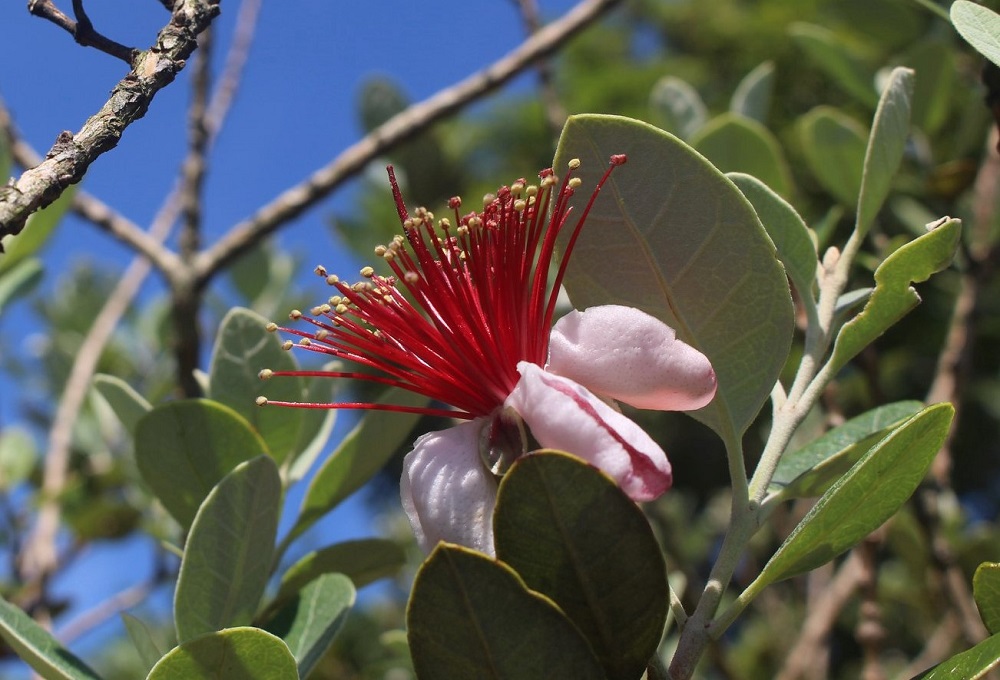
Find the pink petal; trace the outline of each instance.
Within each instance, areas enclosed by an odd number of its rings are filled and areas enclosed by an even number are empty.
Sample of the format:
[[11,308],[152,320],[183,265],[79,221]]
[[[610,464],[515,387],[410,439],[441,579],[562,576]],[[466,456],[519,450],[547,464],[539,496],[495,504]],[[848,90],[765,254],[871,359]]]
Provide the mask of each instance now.
[[420,547],[428,554],[440,540],[466,546],[494,556],[492,516],[496,500],[497,482],[481,461],[478,448],[479,436],[485,419],[475,419],[442,431],[425,434],[417,439],[412,450],[405,456],[400,487],[401,501]]
[[654,317],[638,309],[616,305],[604,305],[571,312],[556,322],[551,334],[547,370],[582,384],[595,393],[613,398],[638,408],[661,410],[695,410],[711,402],[716,390],[716,377],[710,362],[705,355],[677,338],[673,329]]
[[613,478],[632,499],[638,501],[652,500],[668,489],[672,483],[671,467],[663,450],[635,423],[603,402],[582,386],[568,379],[554,375],[529,362],[520,362],[517,367],[521,377],[505,404],[514,408],[526,423],[535,439],[544,447],[562,450],[575,455],[594,465]]

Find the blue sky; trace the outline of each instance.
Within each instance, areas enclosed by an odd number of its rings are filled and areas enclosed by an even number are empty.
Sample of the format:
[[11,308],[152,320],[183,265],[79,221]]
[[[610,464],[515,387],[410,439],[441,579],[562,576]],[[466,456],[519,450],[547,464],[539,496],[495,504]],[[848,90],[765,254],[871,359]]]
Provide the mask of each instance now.
[[[205,241],[211,242],[229,227],[321,167],[362,134],[354,109],[361,82],[375,73],[388,75],[400,82],[415,102],[487,65],[518,45],[524,33],[514,1],[439,0],[431,3],[387,0],[368,3],[264,2],[256,39],[237,101],[210,160],[205,209]],[[44,20],[29,15],[23,2],[0,2],[0,94],[26,140],[43,153],[63,130],[76,131],[104,102],[109,92],[128,69],[111,56],[77,46],[69,35]],[[146,226],[171,188],[185,150],[185,114],[189,91],[186,72],[156,97],[147,116],[127,129],[118,147],[95,161],[81,186],[140,225]],[[56,583],[59,593],[74,598],[77,612],[147,575],[149,541],[141,541],[95,548]],[[42,290],[53,295],[58,271],[83,258],[112,271],[123,268],[131,253],[91,225],[67,217],[44,254],[47,275]],[[84,4],[97,30],[129,46],[147,47],[168,16],[157,0],[91,0]],[[347,186],[281,232],[281,245],[323,262],[333,270],[350,271],[358,264],[343,261],[325,223],[331,212],[348,210],[351,191]],[[26,303],[7,309],[0,323],[1,352],[26,351],[26,340],[38,329]],[[323,541],[372,533],[365,514],[357,503],[345,508],[324,529]],[[216,63],[220,65],[231,36],[238,3],[224,0],[216,28]],[[0,426],[17,422],[16,400],[5,396],[0,402]],[[551,19],[573,5],[568,0],[542,0],[541,12]],[[99,639],[92,637],[72,646],[86,657]],[[0,392],[10,396],[19,387],[0,374]],[[147,284],[144,299],[163,289],[155,275]],[[533,83],[529,74],[508,87],[523,91]],[[57,0],[56,4],[69,14],[71,0]]]

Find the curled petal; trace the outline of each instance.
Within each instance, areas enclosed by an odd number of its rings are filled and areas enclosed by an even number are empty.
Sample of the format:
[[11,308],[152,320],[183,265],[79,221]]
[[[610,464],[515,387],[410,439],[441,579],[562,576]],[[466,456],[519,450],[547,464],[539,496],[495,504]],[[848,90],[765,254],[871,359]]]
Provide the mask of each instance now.
[[547,370],[584,385],[593,392],[610,397],[638,408],[661,410],[695,410],[711,402],[716,390],[716,375],[706,355],[677,338],[673,329],[654,317],[638,309],[616,305],[605,305],[571,312],[556,322],[551,334]]
[[559,449],[575,455],[596,466],[613,478],[634,501],[646,501],[656,498],[669,488],[672,482],[671,467],[663,450],[635,423],[609,406],[579,384],[548,372],[533,364],[521,361],[517,367],[522,377],[504,404],[515,409],[527,424],[533,436],[543,447]]
[[430,552],[440,540],[466,546],[494,556],[492,516],[496,500],[497,482],[480,461],[478,445],[480,432],[484,424],[484,419],[476,419],[442,431],[425,434],[417,439],[412,450],[404,459],[400,490],[402,506],[409,519],[418,543],[425,552]]

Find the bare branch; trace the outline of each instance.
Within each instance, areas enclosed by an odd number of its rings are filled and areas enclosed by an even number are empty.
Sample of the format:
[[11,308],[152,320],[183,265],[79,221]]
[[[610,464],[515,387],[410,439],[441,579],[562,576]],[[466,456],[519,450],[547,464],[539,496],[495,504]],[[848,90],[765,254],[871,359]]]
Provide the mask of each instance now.
[[195,259],[195,271],[199,284],[203,285],[227,264],[269,235],[320,201],[352,176],[362,171],[369,162],[390,148],[412,137],[448,115],[493,91],[540,59],[551,53],[622,0],[583,0],[560,19],[541,29],[519,47],[487,68],[411,107],[391,118],[358,142],[346,149],[330,163],[317,171],[302,183],[287,190],[246,220],[236,225],[215,244]]
[[139,50],[128,47],[106,37],[95,30],[83,7],[82,0],[73,0],[75,22],[57,8],[50,0],[29,0],[28,9],[31,14],[45,19],[55,24],[70,33],[78,44],[91,47],[122,60],[131,67],[134,60],[139,54]]
[[219,12],[218,0],[183,0],[177,6],[168,24],[159,33],[156,44],[137,59],[134,67],[114,89],[110,98],[96,115],[91,117],[76,135],[69,132],[61,133],[41,164],[24,172],[16,182],[0,191],[0,236],[20,233],[29,214],[53,202],[69,185],[80,181],[90,164],[102,154],[116,146],[125,128],[144,115],[156,93],[172,81],[196,46],[197,37]]
[[[558,136],[567,118],[567,112],[560,99],[554,84],[552,68],[548,61],[540,60],[536,67],[540,94],[549,126],[554,135]],[[519,9],[528,35],[533,35],[541,29],[542,25],[540,14],[535,0],[514,0]]]

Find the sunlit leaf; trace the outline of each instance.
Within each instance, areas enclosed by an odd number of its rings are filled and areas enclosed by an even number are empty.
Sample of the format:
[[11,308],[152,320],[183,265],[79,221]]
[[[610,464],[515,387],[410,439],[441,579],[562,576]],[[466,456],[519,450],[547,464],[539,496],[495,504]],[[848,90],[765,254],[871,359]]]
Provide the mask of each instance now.
[[779,194],[789,196],[792,191],[792,183],[789,170],[779,144],[772,134],[759,122],[729,112],[712,119],[691,139],[692,146],[723,172],[740,172],[754,176]]
[[957,0],[951,5],[950,14],[953,24],[960,35],[979,52],[1000,67],[1000,15],[986,7],[980,4],[966,0]]
[[667,613],[668,593],[666,570],[660,548],[642,511],[608,476],[574,456],[553,452],[542,452],[521,458],[505,476],[500,486],[494,518],[497,557],[517,571],[528,587],[552,599],[586,637],[610,680],[633,680],[641,675],[659,643]]
[[178,639],[182,642],[206,633],[249,623],[257,609],[268,580],[281,505],[281,483],[277,468],[268,456],[260,456],[238,466],[223,478],[204,500],[191,526],[179,572],[174,600],[174,616]]
[[766,121],[772,102],[775,78],[775,69],[773,61],[764,61],[756,67],[741,80],[733,94],[730,102],[729,111],[762,123]]
[[1000,633],[1000,563],[983,563],[977,568],[973,580],[974,598],[984,623],[991,634]]
[[[595,203],[573,252],[564,284],[576,308],[613,303],[635,306],[661,319],[677,330],[678,336],[707,355],[716,371],[719,389],[713,403],[692,415],[720,432],[741,433],[755,417],[772,388],[785,361],[794,325],[788,282],[773,245],[747,199],[726,177],[682,141],[642,122],[614,116],[587,115],[570,117],[561,137],[554,166],[561,173],[571,158],[580,158],[583,164],[575,174],[583,179],[583,187],[594,187],[612,154],[626,153],[629,162],[616,169]],[[573,203],[581,210],[590,192],[578,190]]]
[[966,651],[954,656],[912,679],[913,680],[978,680],[986,676],[988,672],[1000,666],[1000,634],[995,634]]
[[249,627],[239,627],[207,634],[179,645],[166,654],[150,671],[146,680],[299,680],[295,659],[284,642],[279,638],[261,629]]
[[707,121],[707,109],[697,91],[685,81],[675,76],[665,76],[655,84],[650,96],[651,121],[663,129],[673,133],[684,139],[690,139]]
[[820,106],[813,109],[800,120],[799,125],[802,141],[802,151],[810,170],[825,190],[851,210],[856,208],[861,187],[866,149],[867,130],[853,119],[832,107]]
[[19,608],[0,597],[0,637],[17,655],[46,680],[101,680],[99,676],[59,643],[54,637]]
[[529,590],[514,570],[481,554],[456,546],[440,543],[417,573],[407,611],[407,630],[414,667],[420,680],[523,680],[527,678],[572,678],[576,680],[603,680],[605,675],[584,638],[550,599]]
[[151,411],[152,407],[146,399],[127,383],[119,377],[103,374],[97,374],[93,380],[93,387],[107,402],[118,418],[127,432],[135,435],[138,422],[145,415]]

